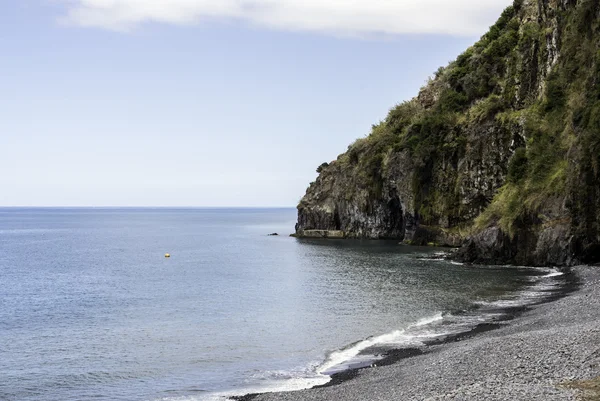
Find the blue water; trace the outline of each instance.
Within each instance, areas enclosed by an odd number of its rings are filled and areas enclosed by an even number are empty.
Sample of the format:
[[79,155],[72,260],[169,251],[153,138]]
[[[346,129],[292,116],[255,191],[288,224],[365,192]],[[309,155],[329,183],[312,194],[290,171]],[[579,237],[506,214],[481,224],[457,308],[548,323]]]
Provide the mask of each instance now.
[[[312,241],[290,238],[296,218],[294,209],[5,209],[0,209],[0,400],[208,400],[254,391],[301,388],[328,381],[327,374],[373,357],[369,347],[412,345],[425,335],[436,336],[448,332],[451,323],[465,326],[464,316],[480,316],[473,312],[498,302],[512,302],[530,294],[535,280],[528,269],[485,268],[475,269],[440,260],[435,250],[402,246],[394,242]],[[283,234],[277,238],[265,235],[274,232]]]

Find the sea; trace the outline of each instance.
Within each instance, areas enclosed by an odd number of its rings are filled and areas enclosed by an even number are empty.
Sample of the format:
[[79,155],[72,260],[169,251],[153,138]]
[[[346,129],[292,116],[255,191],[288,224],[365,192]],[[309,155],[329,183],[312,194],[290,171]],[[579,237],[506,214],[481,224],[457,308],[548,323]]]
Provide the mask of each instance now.
[[494,322],[503,322],[510,309],[528,307],[554,297],[566,284],[567,276],[553,269],[500,266],[469,266],[447,260],[445,249],[410,247],[394,241],[312,240],[291,238],[296,218],[296,209],[144,208],[0,208],[0,401],[79,401],[83,400],[172,401],[212,401],[253,392],[290,391],[326,384],[336,372],[377,364],[390,350],[419,347]]

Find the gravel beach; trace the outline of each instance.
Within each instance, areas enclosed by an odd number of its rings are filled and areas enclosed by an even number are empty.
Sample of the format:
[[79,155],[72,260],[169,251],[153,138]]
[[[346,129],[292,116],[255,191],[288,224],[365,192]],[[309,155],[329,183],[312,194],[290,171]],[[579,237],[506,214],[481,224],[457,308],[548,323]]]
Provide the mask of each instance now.
[[295,392],[263,394],[244,398],[260,401],[361,400],[557,400],[600,399],[597,393],[591,392],[582,393],[580,381],[594,379],[600,376],[600,267],[577,267],[572,269],[581,282],[577,290],[558,300],[533,307],[512,320],[504,323],[497,329],[477,334],[464,340],[429,346],[424,354],[402,359],[391,365],[363,369],[352,374],[352,378],[335,385]]

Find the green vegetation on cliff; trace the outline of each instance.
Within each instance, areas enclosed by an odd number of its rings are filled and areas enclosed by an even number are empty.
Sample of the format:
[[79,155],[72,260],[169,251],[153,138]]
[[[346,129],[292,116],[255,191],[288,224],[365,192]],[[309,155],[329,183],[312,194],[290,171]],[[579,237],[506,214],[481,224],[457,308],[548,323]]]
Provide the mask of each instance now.
[[435,233],[423,239],[439,241],[439,232],[462,239],[497,226],[510,241],[528,238],[524,233],[537,232],[536,242],[544,229],[558,225],[568,227],[569,251],[582,260],[600,258],[600,45],[600,0],[584,0],[560,2],[553,0],[516,0],[480,40],[446,67],[439,69],[417,97],[392,108],[385,120],[374,126],[370,135],[355,142],[334,162],[319,167],[321,175],[300,204],[300,226],[315,224],[320,218],[304,218],[325,202],[343,221],[347,203],[361,204],[366,216],[347,216],[346,227],[335,227],[352,231],[367,224],[371,216],[377,221],[376,211],[398,197],[412,228],[412,240],[418,239],[419,226]]
[[[530,224],[544,223],[544,216],[540,216],[548,207],[549,201],[556,200],[571,202],[570,206],[574,212],[587,206],[580,203],[592,202],[588,206],[595,209],[594,200],[598,198],[598,158],[600,154],[600,82],[600,21],[597,17],[600,8],[598,0],[584,0],[571,12],[558,14],[558,23],[562,25],[558,60],[551,68],[545,82],[539,82],[543,89],[539,96],[520,103],[512,101],[500,117],[507,121],[522,121],[527,146],[515,153],[510,163],[508,179],[490,206],[477,221],[480,228],[498,220],[502,229],[514,235],[517,230]],[[523,29],[523,48],[538,47],[542,53],[546,50],[545,44],[552,32],[545,32],[536,22],[529,22]],[[597,210],[580,210],[584,221],[574,222],[573,229],[593,232],[590,238],[594,238],[598,233]],[[518,80],[518,76],[510,76],[513,82]],[[539,58],[543,60],[548,57],[543,54]],[[508,84],[507,88],[514,88],[514,84]],[[576,158],[577,164],[568,162]]]

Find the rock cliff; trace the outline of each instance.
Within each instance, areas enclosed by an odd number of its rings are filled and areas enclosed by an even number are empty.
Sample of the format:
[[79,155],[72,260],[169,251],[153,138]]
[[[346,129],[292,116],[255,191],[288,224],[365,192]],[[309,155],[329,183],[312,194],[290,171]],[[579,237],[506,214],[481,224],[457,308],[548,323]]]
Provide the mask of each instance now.
[[415,98],[391,109],[386,119],[373,127],[369,136],[356,141],[334,161],[319,166],[320,173],[298,206],[297,235],[302,236],[315,230],[336,232],[335,237],[382,239],[396,239],[415,244],[434,244],[461,247],[456,257],[469,262],[562,266],[600,261],[600,0],[518,0],[505,10],[495,25],[476,43],[445,68],[440,68]]

